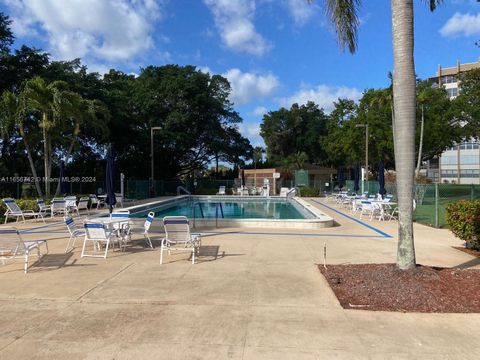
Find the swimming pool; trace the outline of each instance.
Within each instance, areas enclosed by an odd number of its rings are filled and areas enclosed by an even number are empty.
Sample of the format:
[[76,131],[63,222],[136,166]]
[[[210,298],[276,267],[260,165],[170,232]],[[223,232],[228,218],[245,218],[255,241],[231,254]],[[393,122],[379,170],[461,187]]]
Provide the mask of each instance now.
[[156,217],[173,216],[185,216],[189,218],[216,218],[239,219],[311,219],[315,216],[310,212],[306,211],[294,202],[289,200],[276,198],[262,199],[245,198],[241,199],[215,198],[187,198],[172,203],[160,204],[145,211],[133,214],[134,217],[145,217],[149,211],[155,212]]
[[296,198],[269,197],[229,196],[179,196],[175,198],[140,205],[129,208],[132,218],[144,218],[148,212],[153,211],[157,219],[166,216],[185,216],[192,220],[194,226],[203,227],[213,226],[218,227],[278,227],[301,228],[317,228],[333,226],[333,219],[302,199]]

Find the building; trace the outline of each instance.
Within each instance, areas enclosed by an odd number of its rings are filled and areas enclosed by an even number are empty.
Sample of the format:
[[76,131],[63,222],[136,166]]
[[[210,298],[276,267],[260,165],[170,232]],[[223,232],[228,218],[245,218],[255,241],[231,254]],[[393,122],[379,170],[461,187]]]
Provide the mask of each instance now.
[[[468,139],[445,150],[438,159],[431,160],[426,166],[426,176],[435,182],[446,183],[469,184],[480,184],[480,148],[478,139]],[[475,69],[480,68],[480,61],[476,62],[462,64],[458,61],[456,66],[447,68],[438,67],[436,76],[429,78],[436,86],[444,86],[451,100],[455,98],[461,90],[461,85],[458,79],[458,75],[464,72]]]

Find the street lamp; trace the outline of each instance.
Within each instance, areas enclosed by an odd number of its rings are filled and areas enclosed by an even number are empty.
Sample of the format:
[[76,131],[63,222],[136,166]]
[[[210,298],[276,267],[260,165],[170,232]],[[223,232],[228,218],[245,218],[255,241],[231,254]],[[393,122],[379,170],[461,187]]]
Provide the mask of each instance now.
[[368,143],[369,137],[368,124],[356,124],[355,127],[358,128],[365,128],[365,169],[366,175],[365,175],[367,182],[368,180]]
[[161,130],[161,127],[157,127],[151,127],[151,170],[151,195],[154,195],[154,152],[153,139],[153,135],[155,130]]

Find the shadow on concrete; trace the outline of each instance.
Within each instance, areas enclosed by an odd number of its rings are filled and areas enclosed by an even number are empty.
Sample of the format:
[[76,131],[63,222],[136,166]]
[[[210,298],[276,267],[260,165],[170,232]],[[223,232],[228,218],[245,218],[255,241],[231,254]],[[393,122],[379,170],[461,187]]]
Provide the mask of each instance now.
[[454,267],[462,269],[467,269],[476,266],[480,265],[480,258],[475,258],[473,259],[463,263],[456,266]]

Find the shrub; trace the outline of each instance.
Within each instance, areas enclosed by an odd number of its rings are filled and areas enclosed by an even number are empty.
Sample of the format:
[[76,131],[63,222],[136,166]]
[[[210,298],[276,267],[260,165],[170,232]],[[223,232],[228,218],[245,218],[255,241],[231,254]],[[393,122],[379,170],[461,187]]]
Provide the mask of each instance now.
[[480,200],[469,201],[463,200],[462,201],[454,202],[447,205],[446,210],[447,210],[446,219],[448,225],[453,234],[466,242],[467,248],[472,248],[480,251]]
[[302,197],[318,197],[320,192],[320,190],[319,188],[309,187],[300,187],[299,190],[299,196]]
[[194,194],[197,195],[216,195],[218,191],[218,188],[208,188],[198,187],[200,188],[196,188]]

